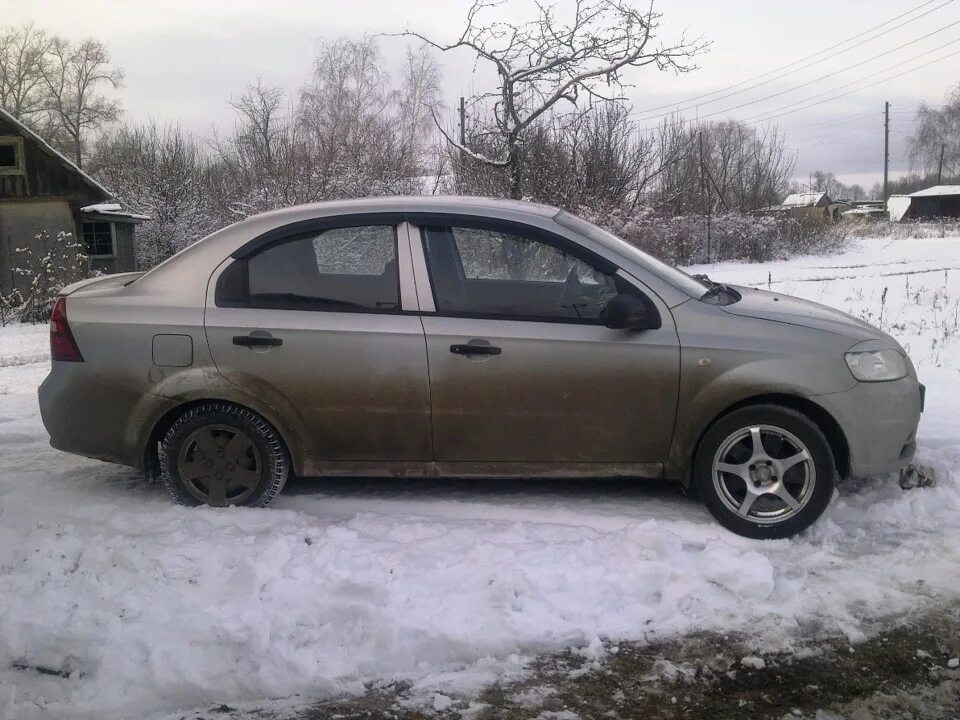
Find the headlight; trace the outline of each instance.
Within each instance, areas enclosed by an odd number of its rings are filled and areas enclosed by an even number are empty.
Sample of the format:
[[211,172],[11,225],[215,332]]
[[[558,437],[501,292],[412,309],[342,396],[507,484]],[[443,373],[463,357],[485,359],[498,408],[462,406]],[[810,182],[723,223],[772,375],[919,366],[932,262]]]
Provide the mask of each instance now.
[[905,377],[907,373],[907,367],[904,355],[897,350],[890,349],[886,350],[861,352],[847,352],[844,357],[853,376],[859,381],[868,382],[891,381]]

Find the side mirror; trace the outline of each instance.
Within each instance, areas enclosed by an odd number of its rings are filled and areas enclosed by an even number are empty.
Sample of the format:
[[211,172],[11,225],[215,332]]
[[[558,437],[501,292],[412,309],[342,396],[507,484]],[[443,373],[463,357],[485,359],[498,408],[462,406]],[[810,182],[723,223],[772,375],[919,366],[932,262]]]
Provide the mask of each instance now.
[[602,320],[607,328],[616,329],[639,330],[656,329],[661,327],[661,321],[659,315],[655,309],[646,305],[640,297],[627,293],[621,293],[614,297],[608,302],[601,315]]

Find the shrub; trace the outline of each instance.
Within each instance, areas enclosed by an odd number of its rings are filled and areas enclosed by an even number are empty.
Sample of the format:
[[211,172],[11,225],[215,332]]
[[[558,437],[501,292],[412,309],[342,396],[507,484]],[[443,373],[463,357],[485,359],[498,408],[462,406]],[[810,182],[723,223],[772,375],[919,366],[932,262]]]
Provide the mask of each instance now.
[[71,233],[60,232],[54,240],[44,231],[35,236],[34,246],[14,249],[14,263],[15,287],[6,295],[0,295],[0,322],[44,322],[48,320],[57,296],[64,287],[79,280],[90,276],[90,264],[81,244],[73,241]]
[[896,239],[913,239],[954,236],[960,235],[960,219],[952,218],[940,218],[931,220],[919,221],[914,220],[902,222],[857,222],[843,225],[847,236],[853,238],[865,238],[876,237]]
[[639,208],[631,212],[618,209],[604,212],[581,208],[579,214],[655,257],[676,265],[689,265],[728,260],[741,260],[757,262],[786,258],[798,254],[821,254],[840,250],[847,239],[844,229],[829,222],[731,212],[714,215],[709,218],[710,229],[708,242],[707,216],[700,214],[669,216],[659,214],[647,208]]

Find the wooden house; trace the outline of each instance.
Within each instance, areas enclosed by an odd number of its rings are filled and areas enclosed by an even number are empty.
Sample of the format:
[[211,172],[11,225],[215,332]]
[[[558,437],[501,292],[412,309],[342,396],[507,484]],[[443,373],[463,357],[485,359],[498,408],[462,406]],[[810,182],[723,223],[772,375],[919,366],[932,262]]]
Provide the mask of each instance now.
[[21,122],[0,107],[0,294],[6,294],[26,281],[15,272],[25,249],[42,254],[42,243],[36,237],[44,234],[54,240],[62,233],[69,234],[71,241],[81,242],[91,261],[91,269],[111,273],[136,270],[135,241],[135,225],[150,218],[124,211],[115,201],[113,193],[52,147]]

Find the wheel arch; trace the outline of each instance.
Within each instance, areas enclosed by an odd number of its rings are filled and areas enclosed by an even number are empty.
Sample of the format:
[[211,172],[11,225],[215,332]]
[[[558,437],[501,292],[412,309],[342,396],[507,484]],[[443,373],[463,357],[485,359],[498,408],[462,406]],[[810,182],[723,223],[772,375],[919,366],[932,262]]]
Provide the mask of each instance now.
[[276,431],[291,463],[291,470],[296,471],[298,462],[293,450],[297,445],[290,442],[289,431],[271,417],[256,409],[239,402],[212,397],[187,400],[179,403],[168,409],[156,420],[146,437],[142,450],[142,459],[144,471],[148,478],[155,479],[159,478],[159,461],[158,446],[163,437],[181,415],[196,407],[213,403],[228,404],[255,414],[261,417]]
[[700,431],[686,466],[682,479],[685,486],[691,487],[691,468],[704,436],[718,421],[730,413],[745,407],[761,405],[777,405],[791,409],[805,416],[819,428],[824,435],[831,449],[839,478],[848,478],[850,471],[850,448],[846,436],[837,420],[824,408],[809,398],[801,396],[782,393],[764,393],[744,398],[726,407],[715,415]]

